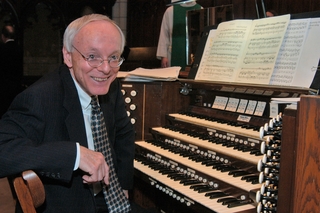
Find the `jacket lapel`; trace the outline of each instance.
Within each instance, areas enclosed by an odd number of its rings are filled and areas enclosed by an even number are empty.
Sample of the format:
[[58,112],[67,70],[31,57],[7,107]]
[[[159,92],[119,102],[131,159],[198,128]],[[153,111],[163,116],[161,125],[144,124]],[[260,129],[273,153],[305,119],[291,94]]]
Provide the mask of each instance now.
[[84,146],[88,147],[85,127],[83,115],[80,102],[77,91],[72,78],[70,72],[67,67],[64,66],[60,72],[62,80],[64,84],[64,91],[65,91],[63,103],[64,106],[68,112],[69,113],[65,120],[67,128],[68,133],[71,141],[79,142],[82,146]]

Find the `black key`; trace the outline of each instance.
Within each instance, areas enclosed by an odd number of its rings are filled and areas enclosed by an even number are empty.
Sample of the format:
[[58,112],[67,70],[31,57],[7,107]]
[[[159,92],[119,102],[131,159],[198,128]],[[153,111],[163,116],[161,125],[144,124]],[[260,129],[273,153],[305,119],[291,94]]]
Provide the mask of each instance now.
[[236,207],[249,204],[253,203],[253,201],[251,200],[239,200],[235,202],[233,202],[228,204],[227,207],[230,208]]
[[206,166],[212,166],[219,165],[222,163],[217,161],[216,161],[213,161],[205,163]]
[[166,176],[172,179],[180,177],[186,177],[182,174],[178,173],[174,172],[176,173],[169,174]]
[[233,177],[245,176],[243,175],[247,175],[251,174],[246,171],[237,170],[235,171],[231,171],[227,174],[234,176]]
[[181,180],[180,183],[182,183],[184,185],[190,185],[202,183],[200,181],[196,180]]
[[214,192],[209,192],[204,195],[208,197],[211,199],[222,197],[229,196],[227,194],[221,191],[218,191]]
[[246,175],[248,176],[244,176],[240,179],[242,180],[246,180],[244,181],[250,182],[254,180],[259,179],[258,175]]
[[206,192],[207,193],[212,191],[216,191],[217,190],[211,187],[209,187],[207,188],[199,189],[198,192],[201,193],[205,193]]
[[225,198],[221,198],[217,200],[218,203],[222,203],[222,205],[227,205],[229,201],[230,203],[233,202],[237,201],[237,199],[233,197],[227,197]]
[[[198,185],[198,186],[194,186],[194,187],[192,187],[192,188],[194,191],[199,191],[200,189],[207,189],[208,187],[207,185]],[[191,187],[190,188],[191,188]]]
[[184,175],[180,175],[182,176],[177,176],[173,177],[174,182],[175,181],[178,181],[182,180],[186,178]]
[[164,174],[172,174],[176,173],[176,171],[168,169],[161,169],[160,168],[159,173],[166,175]]

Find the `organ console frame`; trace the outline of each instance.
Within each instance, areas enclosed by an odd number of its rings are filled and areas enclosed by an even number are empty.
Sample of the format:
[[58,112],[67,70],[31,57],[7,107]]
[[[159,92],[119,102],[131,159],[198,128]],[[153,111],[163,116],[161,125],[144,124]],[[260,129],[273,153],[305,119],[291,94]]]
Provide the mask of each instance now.
[[298,105],[298,110],[285,110],[283,118],[283,131],[281,153],[282,157],[280,163],[281,165],[279,183],[279,188],[278,213],[295,212],[319,212],[320,208],[320,125],[320,113],[319,115],[320,100],[320,96],[309,96],[303,95]]
[[[270,114],[271,108],[269,104],[272,98],[300,98],[296,108],[289,108],[284,104],[279,106],[279,112],[283,113],[281,122],[282,124],[280,134],[272,136],[279,138],[279,142],[280,153],[278,150],[273,153],[278,158],[276,164],[265,164],[261,168],[268,170],[260,173],[259,180],[262,173],[263,180],[273,181],[277,180],[276,188],[267,188],[272,193],[278,192],[274,197],[266,198],[268,194],[259,193],[259,189],[250,191],[258,196],[260,194],[264,203],[257,201],[257,212],[259,207],[263,206],[261,212],[268,213],[282,213],[319,212],[320,208],[320,129],[320,113],[318,113],[320,105],[320,98],[317,90],[306,88],[283,86],[261,85],[250,85],[238,83],[197,81],[194,80],[206,41],[206,36],[203,36],[197,48],[197,53],[195,62],[187,74],[180,75],[180,77],[186,77],[186,79],[179,79],[181,86],[180,93],[189,97],[190,103],[181,108],[198,116],[202,119],[202,115],[230,121],[243,123],[247,122],[255,126],[262,126],[271,119]],[[257,100],[266,104],[263,114],[256,114],[244,113],[240,110],[235,111],[223,110],[212,106],[217,97],[221,100],[228,98],[252,100]],[[177,212],[169,208],[175,208],[175,203],[173,203],[167,195],[159,195],[154,190],[152,194],[140,190],[147,186],[143,182],[140,186],[136,185],[134,197],[138,203],[157,206],[159,204],[167,205],[164,212]],[[162,121],[161,126],[169,124],[177,125],[179,127],[183,125],[184,120],[179,124],[180,120],[171,115],[176,114],[181,111],[167,111],[166,116],[168,121]],[[319,12],[315,13],[293,14],[290,19],[319,17]],[[150,178],[146,177],[139,169],[136,169],[136,176],[137,182],[146,180],[147,185],[150,183]],[[208,209],[198,209],[192,206],[189,211],[184,208],[183,212],[212,212]],[[189,125],[192,126],[192,130],[207,134],[205,128],[198,128],[190,122]],[[152,127],[158,126],[148,126],[156,139],[162,139],[160,135]],[[269,176],[268,171],[270,167],[275,176]],[[313,84],[318,88],[318,82],[315,77]],[[157,115],[144,115],[144,117],[153,116],[158,116]],[[221,210],[214,210],[213,212],[224,212]],[[210,118],[204,118],[204,120],[211,120]],[[169,136],[174,138],[173,133]],[[161,199],[163,202],[156,202]]]
[[[298,104],[297,110],[293,109],[285,109],[283,112],[283,122],[282,139],[281,158],[280,162],[281,166],[279,177],[279,189],[277,209],[277,213],[298,212],[316,212],[320,207],[319,201],[320,199],[320,164],[319,160],[320,150],[319,139],[320,133],[319,129],[320,117],[317,109],[320,105],[320,96],[310,95],[316,93],[316,91],[304,88],[281,87],[254,85],[249,85],[207,82],[201,82],[185,79],[180,79],[180,85],[189,91],[190,101],[190,107],[203,104],[197,97],[198,92],[203,95],[209,91],[218,94],[224,93],[229,93],[233,95],[237,94],[241,95],[239,91],[249,90],[251,92],[246,96],[261,98],[267,101],[274,97],[301,97],[301,101]],[[144,207],[157,205],[152,199],[157,199],[154,194],[145,195],[141,188],[145,187],[143,183],[139,182],[144,179],[141,172],[136,171],[136,186],[140,184],[134,191],[134,199]],[[256,124],[260,124],[269,119],[267,115],[266,119],[257,119]],[[202,112],[211,111],[205,108]],[[146,117],[152,115],[143,115]],[[159,125],[165,125],[164,122]],[[186,107],[179,108],[186,109]]]

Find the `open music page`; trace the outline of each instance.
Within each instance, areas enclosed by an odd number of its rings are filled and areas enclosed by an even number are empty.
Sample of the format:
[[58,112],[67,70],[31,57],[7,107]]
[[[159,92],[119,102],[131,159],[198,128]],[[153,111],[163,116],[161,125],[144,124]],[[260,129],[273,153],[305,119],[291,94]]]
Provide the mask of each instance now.
[[237,75],[236,82],[244,83],[263,84],[269,84],[270,79],[274,69],[275,64],[283,39],[287,29],[288,24],[290,20],[290,15],[283,15],[285,16],[270,17],[261,19],[253,20],[253,24],[251,30],[249,39],[242,59],[242,63]]
[[301,56],[299,62],[296,74],[291,84],[291,86],[297,86],[309,88],[315,76],[316,70],[317,72],[319,62],[320,54],[320,44],[319,40],[320,30],[320,18],[312,18],[310,22],[307,38],[304,44]]
[[[282,45],[279,52],[274,71],[271,78],[270,83],[272,85],[282,85],[291,86],[294,78],[298,70],[299,61],[305,45],[305,41],[308,35],[309,26],[310,22],[310,19],[295,19],[290,21]],[[308,88],[311,82],[309,82],[309,85],[307,85]],[[301,81],[304,81],[304,77]]]
[[214,35],[208,37],[195,80],[222,81],[229,82],[263,84],[269,84],[279,50],[287,28],[290,19],[290,15],[279,16],[254,20],[237,20],[220,23]]
[[230,82],[234,81],[236,70],[240,63],[241,53],[243,53],[252,22],[252,20],[235,20],[233,21],[223,22],[219,24],[218,28],[215,30],[211,30],[208,37],[197,73],[195,79],[196,80],[223,81],[226,82]]

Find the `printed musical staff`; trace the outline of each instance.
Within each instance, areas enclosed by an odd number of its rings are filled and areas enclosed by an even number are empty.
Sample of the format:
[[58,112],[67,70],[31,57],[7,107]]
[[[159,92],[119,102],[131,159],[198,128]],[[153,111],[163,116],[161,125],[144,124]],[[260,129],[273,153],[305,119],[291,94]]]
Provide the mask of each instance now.
[[237,20],[226,22],[219,24],[218,29],[210,31],[201,60],[195,80],[223,81],[228,82],[253,83],[268,83],[270,79],[277,56],[290,19],[290,15],[286,15],[265,19],[253,20]]

